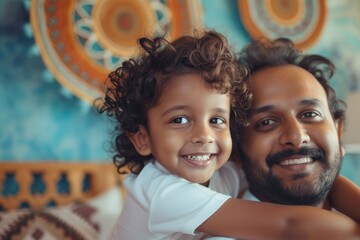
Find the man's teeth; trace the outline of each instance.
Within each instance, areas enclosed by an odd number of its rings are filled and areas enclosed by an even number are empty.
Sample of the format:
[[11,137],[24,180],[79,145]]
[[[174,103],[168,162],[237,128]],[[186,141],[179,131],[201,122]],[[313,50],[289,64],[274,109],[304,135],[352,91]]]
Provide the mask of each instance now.
[[187,159],[199,161],[205,161],[210,159],[211,154],[208,154],[204,155],[187,155],[185,156]]
[[288,159],[280,162],[279,164],[285,166],[289,165],[304,164],[313,162],[314,161],[310,158],[300,158],[296,159]]

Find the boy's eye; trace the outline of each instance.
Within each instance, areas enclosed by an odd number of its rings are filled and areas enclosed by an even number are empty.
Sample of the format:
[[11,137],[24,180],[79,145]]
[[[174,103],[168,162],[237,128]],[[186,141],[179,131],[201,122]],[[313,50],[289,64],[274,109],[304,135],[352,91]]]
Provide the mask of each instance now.
[[223,118],[218,117],[210,119],[210,123],[213,124],[221,124],[225,123],[225,120]]
[[189,123],[189,122],[188,118],[184,117],[177,117],[173,119],[169,122],[171,123],[180,124],[184,124]]

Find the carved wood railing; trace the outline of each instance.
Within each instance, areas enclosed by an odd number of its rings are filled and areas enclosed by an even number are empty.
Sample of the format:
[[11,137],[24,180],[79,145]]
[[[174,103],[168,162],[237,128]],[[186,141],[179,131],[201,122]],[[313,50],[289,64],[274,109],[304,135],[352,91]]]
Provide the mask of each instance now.
[[[118,185],[125,194],[120,182],[124,176],[118,174],[115,167],[112,163],[66,162],[0,162],[0,207],[4,210],[17,209],[24,206],[37,210],[41,209],[47,206],[51,203],[55,206],[61,206],[76,201],[83,201],[99,194],[107,190],[116,185]],[[65,187],[65,191],[61,189],[61,182]],[[36,185],[40,186],[40,190],[36,189]]]

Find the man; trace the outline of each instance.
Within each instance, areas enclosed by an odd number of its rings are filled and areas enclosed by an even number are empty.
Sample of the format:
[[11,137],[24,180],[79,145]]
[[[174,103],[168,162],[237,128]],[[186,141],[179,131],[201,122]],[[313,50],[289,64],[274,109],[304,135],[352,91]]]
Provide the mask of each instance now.
[[[240,62],[248,66],[251,78],[251,86],[254,99],[248,118],[248,124],[238,136],[241,163],[249,184],[249,188],[242,197],[249,200],[258,200],[275,203],[293,205],[310,205],[330,209],[331,203],[327,197],[339,172],[344,151],[340,141],[342,136],[345,115],[340,102],[336,97],[335,92],[328,83],[328,79],[332,76],[335,68],[332,62],[325,58],[317,55],[305,55],[296,50],[293,43],[286,39],[279,39],[272,42],[257,41],[250,44],[241,52]],[[336,194],[336,200],[340,199],[341,211],[356,219],[360,219],[360,212],[355,205],[345,206],[346,196],[341,198],[341,194]],[[359,189],[349,183],[351,187],[350,196],[360,200]]]

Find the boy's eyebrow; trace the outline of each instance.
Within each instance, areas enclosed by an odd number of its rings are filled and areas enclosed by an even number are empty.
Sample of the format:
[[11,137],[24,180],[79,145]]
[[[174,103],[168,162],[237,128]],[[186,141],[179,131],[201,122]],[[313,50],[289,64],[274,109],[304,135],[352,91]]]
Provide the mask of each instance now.
[[[177,105],[173,107],[172,107],[161,114],[161,116],[163,116],[173,111],[180,110],[182,110],[190,108],[189,105]],[[227,114],[229,114],[230,110],[226,108],[216,107],[218,108],[214,108],[215,112]]]
[[188,106],[186,105],[178,105],[174,106],[168,109],[160,115],[163,116],[173,111],[180,110],[182,110],[188,108]]
[[[322,102],[319,100],[315,98],[310,98],[312,99],[306,99],[299,101],[299,105],[302,106],[323,106]],[[269,111],[275,108],[275,106],[273,105],[267,105],[260,107],[253,110],[252,113],[253,114],[257,114]]]
[[221,108],[220,107],[213,109],[217,111],[215,112],[224,113],[226,114],[230,112],[229,109],[225,108]]

